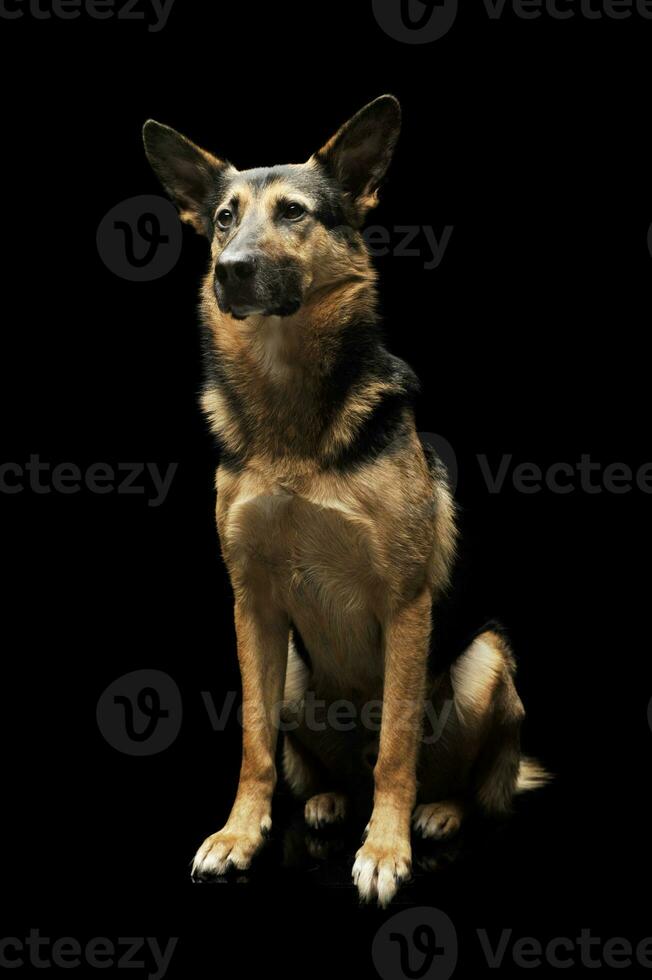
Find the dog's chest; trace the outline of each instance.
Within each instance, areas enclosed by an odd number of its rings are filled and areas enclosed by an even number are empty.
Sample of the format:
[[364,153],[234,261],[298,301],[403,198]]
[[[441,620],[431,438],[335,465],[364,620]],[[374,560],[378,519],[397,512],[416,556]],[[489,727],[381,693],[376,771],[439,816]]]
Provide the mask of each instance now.
[[274,580],[275,587],[288,593],[297,592],[305,597],[325,591],[337,591],[340,582],[346,581],[346,594],[350,597],[363,589],[370,576],[371,525],[358,510],[338,499],[294,493],[281,483],[272,483],[253,489],[245,483],[230,505],[220,528],[228,553],[229,562],[244,576],[258,577],[264,575]]
[[291,492],[281,484],[272,484],[254,489],[245,482],[223,517],[220,528],[225,554],[235,586],[280,604],[299,630],[311,655],[316,671],[350,686],[369,686],[370,678],[378,675],[379,626],[374,610],[379,582],[374,560],[373,524],[360,510],[336,497],[329,498],[322,493],[312,499],[306,495]]

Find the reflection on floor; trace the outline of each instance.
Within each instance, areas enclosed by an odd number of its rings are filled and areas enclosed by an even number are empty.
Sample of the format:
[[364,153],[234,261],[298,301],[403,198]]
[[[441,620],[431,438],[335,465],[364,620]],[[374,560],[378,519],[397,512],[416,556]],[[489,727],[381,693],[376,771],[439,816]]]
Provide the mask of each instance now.
[[[306,824],[302,805],[283,797],[275,808],[272,833],[266,845],[248,872],[235,871],[221,879],[208,879],[209,885],[226,883],[260,885],[276,883],[282,878],[286,886],[294,882],[297,888],[347,889],[356,894],[350,877],[356,851],[360,846],[367,817],[362,815],[316,830]],[[499,859],[501,846],[509,840],[516,821],[508,820],[495,825],[471,816],[455,836],[445,841],[423,840],[417,832],[413,836],[413,878],[400,890],[398,903],[415,901],[424,888],[461,868],[475,873],[488,858],[493,863]]]

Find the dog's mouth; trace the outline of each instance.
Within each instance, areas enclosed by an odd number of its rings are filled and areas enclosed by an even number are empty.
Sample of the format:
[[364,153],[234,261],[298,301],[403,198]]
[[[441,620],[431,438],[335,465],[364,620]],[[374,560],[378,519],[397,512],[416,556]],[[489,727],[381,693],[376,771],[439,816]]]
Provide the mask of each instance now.
[[272,306],[254,306],[250,304],[232,304],[224,308],[220,307],[222,311],[228,313],[235,319],[241,321],[253,316],[261,316],[268,317],[272,316],[287,317],[297,313],[302,304],[300,299],[295,298],[289,299]]
[[262,315],[263,310],[254,306],[233,304],[235,305],[220,304],[221,311],[230,315],[235,319],[240,321],[256,315]]
[[218,306],[222,312],[229,314],[236,320],[243,320],[253,316],[272,316],[287,317],[297,313],[303,302],[303,288],[301,270],[286,265],[281,269],[270,266],[263,266],[257,275],[245,281],[226,281],[216,275],[214,282],[214,289]]

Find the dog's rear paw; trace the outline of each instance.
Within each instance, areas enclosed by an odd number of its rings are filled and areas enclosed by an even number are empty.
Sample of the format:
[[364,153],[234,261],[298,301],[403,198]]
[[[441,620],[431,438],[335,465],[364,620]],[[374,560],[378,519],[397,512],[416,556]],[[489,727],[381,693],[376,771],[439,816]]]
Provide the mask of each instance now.
[[376,901],[379,906],[386,907],[392,900],[403,882],[409,879],[411,872],[411,857],[409,848],[405,849],[380,846],[373,843],[368,840],[357,853],[353,869],[353,880],[358,890],[361,901],[368,902]]
[[317,829],[344,820],[347,814],[348,802],[347,797],[343,794],[335,792],[329,792],[316,795],[310,798],[305,805],[304,815],[306,823],[310,826]]
[[206,839],[195,856],[192,867],[192,877],[197,880],[222,876],[235,869],[240,870],[248,869],[255,855],[259,850],[264,842],[264,838],[262,830],[258,833],[229,831],[226,827],[220,831]]
[[456,834],[460,829],[464,815],[464,805],[455,799],[417,806],[413,812],[413,826],[424,838],[438,840],[448,839]]

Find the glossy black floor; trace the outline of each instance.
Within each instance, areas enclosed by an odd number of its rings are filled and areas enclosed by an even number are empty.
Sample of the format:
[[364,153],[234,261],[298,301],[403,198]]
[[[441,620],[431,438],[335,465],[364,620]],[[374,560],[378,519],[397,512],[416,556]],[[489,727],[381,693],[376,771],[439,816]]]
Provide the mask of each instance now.
[[[40,492],[27,481],[19,493],[0,493],[3,588],[2,708],[3,794],[1,955],[32,972],[30,929],[50,941],[35,948],[52,962],[54,941],[71,936],[83,949],[71,975],[97,976],[87,944],[99,938],[154,937],[172,952],[165,976],[196,979],[277,973],[314,977],[445,977],[504,970],[557,976],[560,956],[587,970],[593,956],[609,971],[621,937],[634,947],[627,973],[646,968],[640,942],[649,936],[651,678],[649,613],[650,495],[644,483],[606,490],[607,467],[622,463],[638,474],[651,462],[648,334],[650,321],[649,58],[652,23],[635,13],[628,19],[554,18],[488,17],[484,5],[465,5],[448,35],[429,45],[400,44],[382,30],[369,3],[230,5],[178,1],[164,31],[121,20],[0,19],[0,74],[3,84],[3,318],[0,393],[3,477],[11,483],[35,455],[49,467],[72,462],[84,473],[96,463],[178,465],[164,504],[151,508],[148,493]],[[527,711],[523,745],[556,774],[550,787],[519,800],[512,820],[498,827],[469,827],[457,854],[432,854],[415,845],[415,875],[387,911],[360,907],[349,874],[366,815],[340,833],[308,834],[297,806],[280,784],[271,839],[252,872],[217,884],[192,885],[189,865],[200,842],[224,823],[235,791],[240,756],[239,685],[229,586],[219,556],[213,517],[215,451],[196,406],[202,368],[194,307],[207,253],[200,239],[185,231],[180,259],[169,275],[145,284],[114,276],[96,248],[97,227],[117,202],[160,191],[143,157],[139,128],[152,115],[243,166],[304,159],[351,113],[384,90],[397,93],[406,122],[391,177],[372,222],[402,237],[401,226],[454,231],[440,265],[426,270],[431,253],[377,257],[389,347],[413,366],[422,380],[417,426],[453,446],[465,548],[471,548],[475,572],[464,598],[505,623],[518,659],[518,687]],[[141,670],[166,676],[160,709],[171,711],[155,754],[137,755],[104,711],[119,679]],[[526,485],[514,470],[526,463],[540,467],[541,486]],[[557,465],[572,490],[558,493],[546,477]],[[508,460],[499,493],[486,481]],[[149,946],[139,975],[157,976]],[[122,968],[105,948],[105,976]],[[587,455],[592,465],[592,490],[580,471]]]

